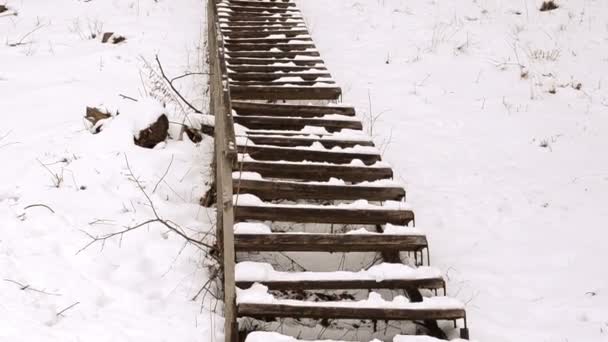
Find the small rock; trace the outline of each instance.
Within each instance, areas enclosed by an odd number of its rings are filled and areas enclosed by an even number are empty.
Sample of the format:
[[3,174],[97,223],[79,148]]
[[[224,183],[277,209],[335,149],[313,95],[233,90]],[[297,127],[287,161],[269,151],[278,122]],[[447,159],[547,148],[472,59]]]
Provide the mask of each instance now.
[[102,39],[102,43],[107,43],[114,33],[112,32],[105,32],[104,34],[103,32]]
[[92,125],[92,132],[95,134],[100,132],[102,128],[102,124],[97,125],[101,120],[105,120],[111,118],[112,116],[111,114],[94,107],[86,107],[86,112],[85,119],[89,121]]
[[159,143],[165,141],[168,135],[169,123],[167,116],[163,114],[159,117],[157,121],[149,127],[139,132],[139,138],[134,139],[135,144],[142,147],[147,148],[153,148]]

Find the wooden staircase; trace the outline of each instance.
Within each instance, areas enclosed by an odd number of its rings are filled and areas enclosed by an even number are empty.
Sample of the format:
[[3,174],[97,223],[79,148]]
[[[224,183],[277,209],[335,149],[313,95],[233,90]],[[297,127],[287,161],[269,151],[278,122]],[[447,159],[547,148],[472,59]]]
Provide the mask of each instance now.
[[[291,1],[210,0],[208,9],[211,76],[211,112],[215,113],[217,206],[218,210],[218,242],[223,256],[226,328],[225,341],[244,340],[251,329],[236,323],[237,319],[271,321],[285,318],[326,323],[331,320],[358,320],[372,323],[375,330],[377,321],[414,321],[416,328],[396,333],[422,333],[445,339],[447,327],[442,321],[464,322],[459,335],[468,339],[465,308],[460,302],[446,296],[446,284],[439,271],[431,267],[428,241],[423,232],[414,228],[415,214],[405,201],[406,191],[393,179],[393,171],[383,160],[375,145],[363,132],[354,108],[328,103],[340,99],[341,89],[332,78],[312,40],[301,13]],[[338,253],[349,260],[357,260],[352,255],[365,253],[379,256],[369,265],[350,270],[333,268],[330,262],[317,264],[318,270],[275,270],[286,265],[279,263],[261,262],[261,255],[269,253],[304,253],[329,260]],[[258,331],[254,336],[273,339],[274,334],[262,335]],[[402,295],[387,301],[387,293]],[[356,294],[336,296],[337,290]],[[361,293],[369,294],[368,299],[360,298]],[[327,291],[320,298],[316,291]],[[407,341],[407,336],[400,336],[400,341]]]

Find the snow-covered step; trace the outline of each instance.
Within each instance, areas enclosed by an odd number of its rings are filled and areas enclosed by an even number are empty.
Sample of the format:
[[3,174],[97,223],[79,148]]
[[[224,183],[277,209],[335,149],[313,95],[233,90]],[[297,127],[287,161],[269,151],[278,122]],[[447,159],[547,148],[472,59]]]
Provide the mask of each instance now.
[[357,272],[339,271],[329,272],[283,272],[274,270],[273,266],[267,263],[244,261],[237,264],[235,270],[235,278],[237,286],[241,288],[249,288],[255,283],[263,284],[271,290],[343,290],[366,289],[398,289],[411,288],[436,290],[441,289],[445,290],[445,282],[439,270],[425,265],[417,268],[401,264],[382,263]]
[[464,304],[455,299],[447,297],[436,297],[424,298],[422,302],[411,302],[403,296],[397,296],[391,300],[384,300],[379,293],[371,292],[368,299],[356,301],[338,301],[316,302],[276,298],[268,292],[268,288],[260,284],[254,284],[250,289],[237,289],[237,310],[240,317],[264,318],[269,317],[280,317],[326,319],[366,319],[389,320],[405,320],[409,321],[418,320],[453,320],[466,319]]
[[225,56],[228,58],[265,58],[298,59],[296,58],[308,59],[321,56],[317,50],[304,50],[302,51],[240,51],[226,52]]
[[289,13],[300,14],[299,9],[292,7],[266,7],[254,6],[242,5],[230,3],[219,3],[218,6],[218,12],[221,12],[223,10],[227,10],[239,13],[241,12],[256,13],[267,13],[271,14],[278,13]]
[[272,20],[283,21],[290,20],[303,21],[303,17],[298,13],[264,13],[252,11],[241,11],[237,12],[225,11],[218,11],[218,18],[222,19],[223,18],[234,21],[244,20],[251,21],[268,21]]
[[[283,73],[261,72],[247,72],[245,73],[229,72],[228,75],[231,80],[238,81],[247,81],[270,80],[276,80],[284,77],[288,77],[292,78],[296,77],[305,80],[314,80],[320,78],[329,78],[332,76],[327,71],[323,72],[309,72],[303,73],[296,71],[287,74]],[[228,67],[229,69],[232,67]]]
[[286,1],[263,1],[257,0],[259,1],[239,0],[231,0],[227,1],[222,1],[218,4],[223,4],[243,6],[269,7],[287,8],[296,6],[294,3]]
[[335,85],[336,82],[330,79],[319,79],[314,81],[292,80],[286,81],[282,80],[272,81],[231,81],[231,85],[236,86],[298,86],[304,86],[313,87],[321,84],[330,85]]
[[[302,340],[286,335],[281,334],[277,332],[253,331],[248,334],[245,339],[245,342],[352,342],[350,341],[326,340]],[[396,335],[392,340],[392,342],[447,342],[444,340],[428,336],[418,335]],[[449,342],[467,342],[465,339],[454,339]],[[373,340],[369,342],[377,342],[380,340]]]
[[363,228],[345,233],[339,234],[290,232],[286,233],[272,232],[270,227],[266,224],[254,222],[238,222],[234,228],[235,250],[240,251],[271,251],[326,252],[376,252],[399,251],[420,252],[428,247],[426,236],[419,230],[411,227],[386,224],[383,233],[371,232]]
[[[237,38],[262,38],[266,37],[271,38],[283,38],[296,37],[301,35],[304,36],[309,36],[307,29],[297,28],[287,30],[283,29],[263,30],[222,30],[222,34],[226,37]],[[306,44],[310,45],[314,46],[314,44]]]
[[239,85],[230,85],[230,91],[232,99],[245,100],[331,100],[335,100],[339,99],[342,93],[341,88],[331,84],[316,83],[312,86],[282,85],[278,86],[256,85],[247,86]]
[[271,221],[305,223],[346,224],[377,225],[391,224],[396,225],[407,225],[414,220],[414,213],[408,203],[393,201],[386,201],[379,205],[374,205],[363,199],[348,203],[343,203],[335,205],[292,204],[277,204],[265,202],[251,194],[234,195],[234,216],[235,222],[253,221]]
[[278,38],[270,38],[266,37],[258,38],[232,38],[224,40],[225,44],[286,44],[295,43],[299,44],[312,42],[310,36],[300,35],[296,37]]
[[275,73],[286,76],[290,73],[296,72],[303,73],[309,73],[313,74],[323,72],[327,72],[327,69],[323,66],[308,66],[286,65],[274,64],[272,65],[246,65],[242,66],[238,65],[232,65],[228,67],[229,72],[248,73]]
[[252,194],[264,200],[277,200],[281,199],[288,200],[356,200],[362,198],[372,201],[401,200],[405,198],[405,191],[402,187],[347,185],[317,184],[311,184],[300,182],[257,180],[233,178],[234,192]]
[[311,181],[327,181],[332,178],[336,178],[351,182],[373,181],[377,180],[393,178],[393,172],[391,168],[384,165],[376,166],[341,165],[326,163],[300,162],[284,162],[258,161],[245,159],[239,161],[237,166],[239,170],[258,173],[267,178],[278,178]]
[[278,117],[258,116],[241,116],[237,115],[233,116],[234,122],[253,130],[257,129],[268,130],[295,130],[297,131],[303,129],[307,126],[323,127],[329,132],[339,131],[343,129],[362,130],[362,123],[358,120],[342,120],[315,118]]
[[365,150],[360,151],[359,149],[364,147],[358,147],[341,149],[323,150],[312,148],[299,148],[262,146],[250,144],[252,145],[237,145],[238,153],[246,153],[255,160],[262,161],[281,161],[300,162],[304,161],[319,162],[326,162],[336,164],[351,164],[354,160],[358,160],[367,165],[371,165],[381,160],[381,155],[377,152],[368,152]]
[[[355,110],[353,107],[343,106],[336,106],[330,105],[326,106],[306,105],[280,104],[271,104],[240,101],[232,101],[231,104],[234,111],[239,115],[254,115],[277,116],[291,116],[312,117],[321,116],[329,114],[337,114],[351,116],[355,116]],[[323,61],[319,59],[315,60],[323,64]]]
[[[226,52],[228,54],[238,52],[269,52],[273,51],[278,52],[297,52],[306,51],[313,52],[318,51],[313,44],[303,43],[277,44],[238,44],[225,44]],[[274,71],[281,71],[286,72],[281,67]],[[299,68],[295,68],[292,70],[285,70],[288,71],[294,71]],[[260,37],[264,37],[264,35],[257,35]],[[306,70],[308,69],[302,68],[299,70]]]
[[269,26],[292,27],[296,26],[299,27],[306,27],[306,23],[302,20],[274,20],[258,21],[236,20],[229,20],[225,18],[220,21],[220,27],[245,26],[253,27],[257,26],[264,27]]
[[341,139],[332,139],[331,136],[324,138],[316,136],[301,137],[297,136],[271,135],[257,135],[253,132],[252,132],[246,136],[254,143],[260,145],[270,145],[287,147],[310,146],[317,142],[327,148],[340,147],[342,148],[358,146],[374,146],[373,142],[369,140]]

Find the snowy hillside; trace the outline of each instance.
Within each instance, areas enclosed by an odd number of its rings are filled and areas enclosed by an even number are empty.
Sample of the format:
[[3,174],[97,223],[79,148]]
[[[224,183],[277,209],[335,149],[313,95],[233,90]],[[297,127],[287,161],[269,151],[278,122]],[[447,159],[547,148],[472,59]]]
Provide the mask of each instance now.
[[451,294],[466,302],[472,338],[482,341],[608,341],[608,278],[605,222],[608,218],[608,154],[604,151],[608,143],[608,2],[599,0],[558,1],[559,9],[540,12],[540,1],[415,1],[395,0],[355,1],[300,0],[299,5],[329,70],[344,89],[343,102],[356,105],[377,143],[385,145],[384,157],[397,169],[408,186],[408,200],[415,206],[417,226],[428,232],[434,265],[446,271]]
[[[0,157],[3,162],[0,178],[0,341],[202,341],[212,340],[223,320],[208,311],[214,307],[208,295],[205,306],[201,306],[202,295],[191,301],[208,276],[203,260],[203,253],[156,222],[103,242],[99,241],[80,251],[96,237],[123,230],[154,218],[149,202],[134,180],[138,179],[161,217],[181,227],[190,236],[199,237],[212,229],[213,213],[200,207],[199,200],[206,190],[212,146],[210,138],[197,145],[187,140],[172,139],[155,149],[144,149],[133,145],[133,135],[144,125],[139,118],[164,112],[173,122],[183,118],[183,112],[170,101],[165,109],[159,103],[144,97],[156,87],[146,64],[153,65],[157,53],[168,75],[175,76],[204,69],[201,53],[204,22],[204,4],[195,0],[167,1],[137,1],[18,0],[5,2],[8,10],[0,14],[0,110],[3,119],[0,128]],[[86,106],[95,106],[119,115],[98,134],[91,134],[84,119]],[[184,95],[201,108],[205,78],[195,75],[176,82]],[[105,31],[127,39],[117,44],[101,43]],[[171,132],[178,138],[179,126],[172,125]],[[140,100],[135,102],[118,94]]]

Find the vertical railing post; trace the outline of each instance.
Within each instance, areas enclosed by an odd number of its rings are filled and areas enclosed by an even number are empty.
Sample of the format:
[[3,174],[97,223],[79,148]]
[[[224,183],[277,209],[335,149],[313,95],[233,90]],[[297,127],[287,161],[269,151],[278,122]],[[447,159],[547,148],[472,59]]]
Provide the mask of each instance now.
[[219,30],[219,24],[217,12],[216,0],[208,0],[207,14],[208,26],[208,50],[210,70],[210,111],[215,117],[215,174],[217,213],[217,243],[220,250],[223,271],[224,313],[225,321],[224,330],[226,342],[236,342],[238,337],[235,276],[235,265],[234,232],[233,228],[234,220],[233,199],[232,170],[236,157],[236,147],[228,80],[226,67],[223,55],[223,40]]

